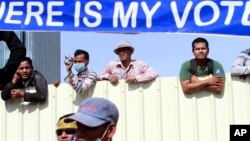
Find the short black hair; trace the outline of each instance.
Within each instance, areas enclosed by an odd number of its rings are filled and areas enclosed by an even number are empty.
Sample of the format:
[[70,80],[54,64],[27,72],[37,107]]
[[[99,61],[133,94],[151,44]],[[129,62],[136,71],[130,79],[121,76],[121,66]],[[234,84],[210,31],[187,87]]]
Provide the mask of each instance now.
[[19,64],[20,66],[21,62],[26,61],[30,64],[31,68],[33,68],[33,66],[31,58],[27,57],[25,57],[21,59]]
[[77,56],[81,54],[84,54],[86,60],[89,60],[89,53],[87,51],[79,49],[77,49],[74,54],[74,56]]
[[208,42],[205,38],[199,37],[195,39],[192,43],[192,51],[194,51],[194,44],[197,43],[205,43],[208,50],[209,50],[209,43]]

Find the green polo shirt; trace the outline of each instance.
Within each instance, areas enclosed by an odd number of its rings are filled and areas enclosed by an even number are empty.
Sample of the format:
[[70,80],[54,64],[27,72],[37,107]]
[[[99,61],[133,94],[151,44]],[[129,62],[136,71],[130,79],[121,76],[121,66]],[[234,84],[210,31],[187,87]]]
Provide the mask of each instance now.
[[[191,64],[189,59],[188,61],[184,62],[181,67],[180,74],[179,72],[179,77],[180,81],[189,80],[190,80],[192,74],[190,72],[190,68]],[[219,76],[223,78],[225,81],[225,73],[223,68],[221,64],[218,62],[214,60],[212,61],[214,61],[213,74],[215,76]],[[196,76],[200,77],[198,76],[204,76],[208,75],[208,67],[206,66],[202,68],[203,67],[197,66],[196,75]]]

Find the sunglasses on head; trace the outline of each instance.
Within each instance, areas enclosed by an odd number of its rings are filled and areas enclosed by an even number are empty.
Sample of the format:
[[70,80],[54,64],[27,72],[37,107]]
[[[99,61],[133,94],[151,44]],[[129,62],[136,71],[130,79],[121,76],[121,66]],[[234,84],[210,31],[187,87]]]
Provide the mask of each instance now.
[[66,134],[75,134],[76,133],[76,129],[74,128],[66,128],[64,129],[57,129],[56,132],[57,136],[60,136],[63,132],[64,130]]

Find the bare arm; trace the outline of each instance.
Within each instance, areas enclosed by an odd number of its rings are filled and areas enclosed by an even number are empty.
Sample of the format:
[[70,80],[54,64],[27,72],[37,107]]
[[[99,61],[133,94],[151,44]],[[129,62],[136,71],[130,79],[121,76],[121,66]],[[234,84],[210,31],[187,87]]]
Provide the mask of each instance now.
[[212,77],[204,80],[198,80],[196,76],[192,76],[191,80],[187,80],[181,81],[181,85],[184,93],[187,94],[191,94],[195,92],[197,92],[203,90],[207,90],[214,93],[221,93],[224,87],[224,81],[221,77],[215,76]]
[[218,82],[214,84],[207,87],[207,91],[209,91],[213,93],[219,94],[222,93],[223,89],[224,91],[224,80],[220,81],[222,82]]
[[203,89],[207,86],[207,82],[205,81],[193,82],[193,83],[189,80],[185,80],[180,82],[184,93],[186,94],[190,94],[194,93]]

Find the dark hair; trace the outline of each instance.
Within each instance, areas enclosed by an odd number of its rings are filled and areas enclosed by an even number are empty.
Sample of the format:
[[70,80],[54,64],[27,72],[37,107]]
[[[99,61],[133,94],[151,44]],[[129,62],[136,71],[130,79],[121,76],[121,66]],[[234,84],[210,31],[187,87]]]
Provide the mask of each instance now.
[[[10,76],[6,73],[7,72],[3,70],[5,69],[0,69],[0,84],[1,84],[5,85],[7,82],[7,80],[11,80]],[[18,61],[20,62],[16,62],[18,63],[18,67],[21,63],[21,62],[25,61],[29,62],[27,63],[30,64],[31,68],[33,69],[32,61],[29,57],[25,57],[23,58],[22,58]],[[1,90],[4,88],[0,86],[0,90]]]
[[77,56],[81,54],[84,54],[86,60],[89,60],[89,53],[87,51],[79,49],[77,49],[74,54],[74,56]]
[[209,51],[209,45],[208,41],[204,38],[199,37],[195,39],[192,43],[192,51],[194,51],[194,44],[197,43],[206,43],[206,46]]
[[27,57],[25,57],[21,59],[19,64],[20,66],[21,62],[26,61],[30,64],[30,65],[33,70],[33,66],[31,58]]
[[64,115],[59,118],[58,122],[62,119],[66,117],[68,117],[72,115],[74,115],[74,113],[72,113]]

